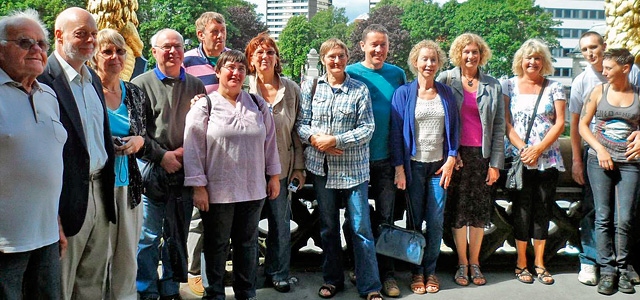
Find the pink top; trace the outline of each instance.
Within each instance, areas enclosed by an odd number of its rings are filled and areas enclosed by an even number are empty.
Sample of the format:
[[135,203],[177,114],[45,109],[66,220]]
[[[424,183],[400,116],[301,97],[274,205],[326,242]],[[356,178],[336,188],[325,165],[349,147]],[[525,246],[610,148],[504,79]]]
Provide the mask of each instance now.
[[476,92],[467,92],[465,89],[464,94],[464,99],[460,111],[460,120],[461,124],[460,137],[460,146],[478,147],[482,147],[482,126],[476,98]]
[[262,110],[259,110],[249,94],[243,91],[237,97],[235,107],[216,91],[208,95],[211,99],[211,116],[207,117],[207,100],[203,97],[193,106],[187,115],[185,128],[184,151],[185,186],[206,186],[209,193],[209,202],[216,204],[242,202],[266,198],[266,175],[279,175],[281,170],[276,141],[274,120],[265,101],[260,96],[256,96]]

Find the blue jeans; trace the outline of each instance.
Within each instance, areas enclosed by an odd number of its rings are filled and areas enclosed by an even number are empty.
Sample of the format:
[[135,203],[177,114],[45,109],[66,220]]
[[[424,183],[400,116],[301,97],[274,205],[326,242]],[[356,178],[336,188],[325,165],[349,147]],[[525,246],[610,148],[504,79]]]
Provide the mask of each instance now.
[[[60,263],[59,242],[53,244],[29,251],[16,253],[4,253],[0,252],[0,299],[14,300],[25,299],[59,299],[61,294],[61,287],[60,274],[61,270]],[[24,283],[28,288],[22,289]]]
[[421,274],[426,276],[435,274],[437,260],[440,253],[440,249],[443,233],[444,211],[446,200],[446,193],[443,187],[439,184],[441,176],[434,174],[443,165],[443,161],[424,163],[411,160],[411,170],[412,180],[408,185],[408,192],[412,208],[413,214],[412,218],[408,222],[416,230],[421,231],[422,227],[422,222],[426,221],[426,230],[425,237],[426,241],[425,252],[421,265],[412,265],[412,274]]
[[352,239],[355,262],[355,272],[357,279],[356,287],[361,296],[381,289],[381,285],[377,265],[375,246],[370,221],[370,215],[368,201],[368,181],[347,189],[326,189],[327,176],[316,176],[314,182],[321,224],[320,236],[322,241],[323,257],[323,276],[324,282],[340,288],[344,286],[344,271],[339,258],[342,251],[340,239],[340,229],[339,212],[341,201],[345,202],[350,226],[351,234],[346,234],[345,239]]
[[[375,211],[371,219],[373,232],[375,240],[379,236],[378,227],[382,224],[394,224],[394,209],[396,193],[397,189],[394,183],[395,169],[388,158],[383,160],[371,161],[369,165],[370,171],[370,197],[374,199],[375,203]],[[394,259],[390,257],[382,255],[377,255],[378,267],[379,273],[383,281],[394,278]],[[343,231],[347,234],[351,234],[349,218],[345,218],[345,222],[343,226]],[[347,253],[350,257],[351,261],[355,261],[352,250]],[[352,249],[351,241],[347,240],[348,249]]]
[[290,240],[291,236],[290,232],[291,209],[290,202],[288,198],[289,193],[287,189],[288,183],[288,178],[280,179],[280,192],[277,198],[273,200],[267,200],[263,208],[266,213],[268,222],[268,234],[266,242],[265,269],[265,274],[268,279],[276,281],[286,280],[289,276],[291,249]]
[[258,254],[258,224],[265,199],[251,201],[220,204],[210,204],[208,212],[200,211],[203,227],[203,251],[206,264],[202,264],[209,284],[205,286],[205,292],[202,299],[209,299],[222,300],[226,299],[223,278],[229,250],[229,238],[233,249],[233,271],[234,279],[233,288],[236,299],[243,300],[256,296],[256,285]]
[[[143,209],[143,221],[141,234],[138,246],[137,256],[138,268],[136,279],[136,284],[138,292],[142,296],[148,296],[153,297],[179,294],[179,282],[173,281],[173,272],[171,268],[171,263],[168,247],[166,243],[160,244],[160,241],[163,236],[163,225],[165,217],[166,202],[156,201],[143,195],[142,197]],[[189,187],[176,187],[174,193],[178,195],[176,205],[184,205],[185,219],[184,229],[185,235],[188,231],[193,205],[191,195],[192,189]],[[158,273],[158,263],[162,259],[162,276],[160,279]]]
[[588,151],[589,147],[585,146],[583,153],[583,165],[584,167],[583,174],[585,181],[583,188],[583,200],[581,200],[583,216],[580,222],[580,235],[582,248],[579,257],[581,264],[595,265],[597,257],[595,225],[595,211],[593,195],[589,181],[588,170],[587,172]]
[[605,170],[599,166],[596,156],[589,156],[588,163],[589,177],[593,193],[596,212],[595,219],[596,241],[598,255],[597,260],[601,274],[616,275],[618,270],[623,273],[627,271],[628,257],[631,242],[631,226],[634,213],[635,199],[638,188],[638,182],[640,170],[640,165],[633,163],[614,163],[614,170]]

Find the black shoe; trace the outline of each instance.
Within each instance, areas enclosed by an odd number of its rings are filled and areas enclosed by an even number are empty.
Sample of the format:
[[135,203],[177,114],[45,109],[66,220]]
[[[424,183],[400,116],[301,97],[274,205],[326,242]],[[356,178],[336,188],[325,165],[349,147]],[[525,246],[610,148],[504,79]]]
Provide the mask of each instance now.
[[161,295],[160,300],[183,300],[183,299],[180,294],[176,294],[172,295],[166,296],[162,296]]
[[615,293],[615,277],[616,276],[607,274],[605,275],[601,275],[600,281],[599,282],[597,288],[598,293],[606,295],[611,295]]
[[620,292],[630,294],[635,293],[635,291],[634,287],[629,278],[627,274],[623,274],[619,276],[618,285],[618,289]]

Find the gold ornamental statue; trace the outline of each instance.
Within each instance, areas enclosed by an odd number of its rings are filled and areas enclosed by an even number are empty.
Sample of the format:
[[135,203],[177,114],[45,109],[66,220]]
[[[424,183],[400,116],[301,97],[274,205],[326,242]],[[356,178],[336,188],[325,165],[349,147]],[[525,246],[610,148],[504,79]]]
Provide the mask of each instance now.
[[137,28],[139,22],[135,11],[138,9],[138,0],[88,0],[88,11],[92,13],[97,23],[99,29],[110,28],[117,30],[124,38],[126,42],[127,57],[126,58],[124,69],[121,73],[121,80],[129,81],[133,73],[136,58],[142,56],[143,44],[138,33]]
[[605,36],[606,42],[608,47],[623,48],[627,49],[636,56],[636,64],[640,63],[640,0],[604,0],[607,30]]

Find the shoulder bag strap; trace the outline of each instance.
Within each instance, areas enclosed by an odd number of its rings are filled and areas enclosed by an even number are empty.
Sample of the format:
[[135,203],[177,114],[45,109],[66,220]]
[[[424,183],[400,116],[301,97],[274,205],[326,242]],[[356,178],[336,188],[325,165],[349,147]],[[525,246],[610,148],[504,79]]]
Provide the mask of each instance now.
[[406,202],[407,210],[407,221],[411,222],[413,229],[414,230],[419,232],[422,229],[418,227],[422,224],[417,224],[413,218],[413,213],[412,206],[408,191],[405,189],[403,193]]
[[546,77],[543,81],[542,86],[535,104],[531,119],[529,123],[524,143],[526,144],[524,145],[528,144],[529,137],[530,135],[537,111],[541,98],[545,89],[547,82],[547,81]]

